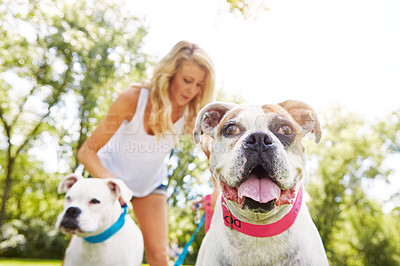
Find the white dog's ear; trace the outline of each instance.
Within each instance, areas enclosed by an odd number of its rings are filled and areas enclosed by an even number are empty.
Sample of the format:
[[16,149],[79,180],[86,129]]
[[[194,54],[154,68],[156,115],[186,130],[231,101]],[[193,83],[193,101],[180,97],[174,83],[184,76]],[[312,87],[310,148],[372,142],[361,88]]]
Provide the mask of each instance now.
[[120,196],[124,202],[128,204],[133,196],[133,193],[126,185],[122,180],[114,178],[107,178],[107,184],[112,192],[117,198]]
[[319,120],[316,113],[312,107],[303,102],[294,100],[289,100],[278,104],[281,106],[288,112],[301,127],[303,131],[303,135],[304,135],[310,132],[315,135],[315,142],[318,143],[320,142],[322,136],[322,132]]
[[72,173],[68,175],[59,183],[57,191],[59,194],[64,193],[66,193],[75,183],[81,179],[83,179],[84,178],[80,175]]
[[195,143],[200,143],[202,133],[210,135],[212,131],[221,121],[226,112],[239,105],[231,103],[218,102],[214,102],[206,105],[200,111],[197,116],[194,130],[193,135]]

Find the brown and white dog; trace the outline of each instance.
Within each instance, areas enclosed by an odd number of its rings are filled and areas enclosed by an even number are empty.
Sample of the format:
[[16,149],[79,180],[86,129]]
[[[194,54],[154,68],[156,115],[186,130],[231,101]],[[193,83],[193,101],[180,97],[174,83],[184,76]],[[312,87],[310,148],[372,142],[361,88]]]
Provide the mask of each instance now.
[[313,109],[306,104],[298,101],[288,101],[275,105],[252,106],[218,102],[206,105],[199,113],[196,122],[194,133],[195,142],[200,143],[209,157],[210,168],[220,187],[222,192],[217,200],[210,228],[202,243],[197,259],[196,265],[309,265],[329,265],[319,233],[311,218],[304,200],[302,199],[303,191],[302,183],[305,172],[305,150],[302,144],[302,137],[308,133],[314,133],[316,142],[320,142],[321,130],[318,119]]

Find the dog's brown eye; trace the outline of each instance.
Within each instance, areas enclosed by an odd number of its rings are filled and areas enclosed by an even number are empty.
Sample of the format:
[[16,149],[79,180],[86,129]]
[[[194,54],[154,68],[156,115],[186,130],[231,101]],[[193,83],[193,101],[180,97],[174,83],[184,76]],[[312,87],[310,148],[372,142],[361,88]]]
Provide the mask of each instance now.
[[229,126],[226,130],[226,133],[229,135],[237,135],[241,132],[239,127],[235,125],[233,125]]
[[279,128],[278,133],[285,135],[290,135],[294,132],[293,131],[289,126],[283,126]]
[[93,199],[89,202],[92,204],[99,204],[100,202],[100,201],[96,199]]

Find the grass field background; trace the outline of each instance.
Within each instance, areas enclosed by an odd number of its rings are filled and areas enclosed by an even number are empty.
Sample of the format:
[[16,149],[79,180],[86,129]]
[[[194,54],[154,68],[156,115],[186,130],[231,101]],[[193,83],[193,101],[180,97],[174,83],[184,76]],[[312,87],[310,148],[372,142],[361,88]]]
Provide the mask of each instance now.
[[26,266],[30,265],[37,266],[59,266],[63,263],[62,262],[61,260],[53,260],[33,259],[23,259],[17,258],[13,259],[9,258],[0,258],[0,266]]
[[[10,258],[0,258],[0,266],[31,266],[29,265],[38,266],[59,266],[62,264],[62,260],[52,260],[34,259],[30,259]],[[147,264],[142,264],[142,266],[150,266]]]

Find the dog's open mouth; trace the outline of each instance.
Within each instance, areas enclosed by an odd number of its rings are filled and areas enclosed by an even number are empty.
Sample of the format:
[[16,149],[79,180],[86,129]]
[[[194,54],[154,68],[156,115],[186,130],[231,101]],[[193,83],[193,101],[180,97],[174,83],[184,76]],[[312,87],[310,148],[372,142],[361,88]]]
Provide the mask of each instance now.
[[295,186],[286,190],[282,190],[272,179],[265,169],[260,164],[253,169],[245,180],[245,181],[235,188],[230,187],[222,181],[221,182],[223,193],[226,199],[236,202],[243,209],[249,209],[255,212],[267,212],[272,210],[277,206],[285,204],[293,204],[295,199]]

